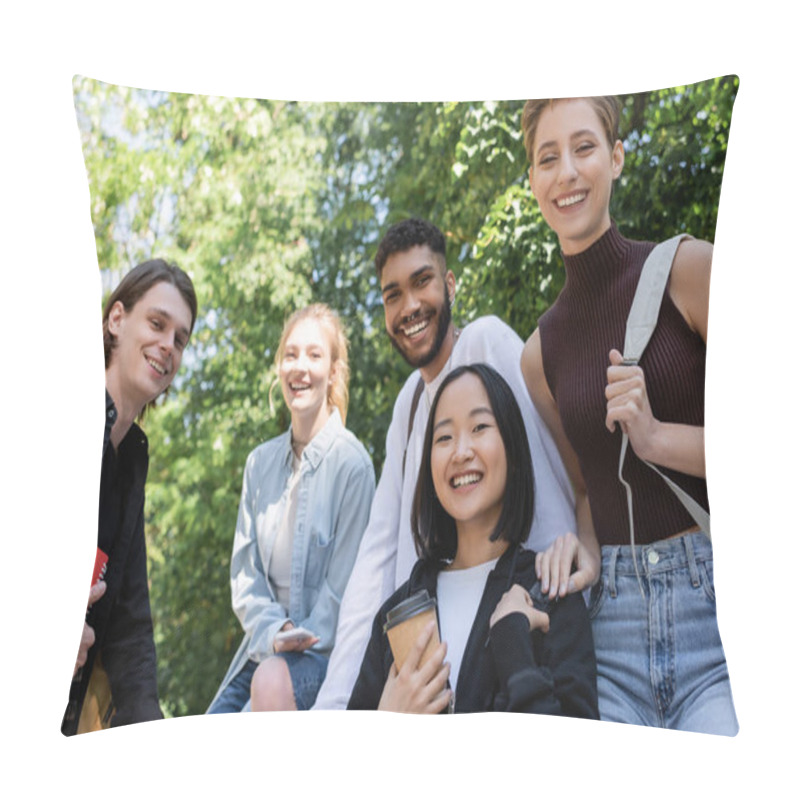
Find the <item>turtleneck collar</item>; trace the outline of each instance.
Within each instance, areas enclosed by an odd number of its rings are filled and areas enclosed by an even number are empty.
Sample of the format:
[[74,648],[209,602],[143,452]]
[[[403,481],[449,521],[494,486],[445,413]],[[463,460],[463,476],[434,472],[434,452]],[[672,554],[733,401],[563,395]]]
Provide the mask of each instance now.
[[627,263],[630,247],[630,242],[621,236],[613,219],[610,228],[597,240],[582,252],[572,255],[562,254],[567,274],[567,281],[580,287],[585,286],[590,289],[596,283],[602,284],[607,275],[618,271]]

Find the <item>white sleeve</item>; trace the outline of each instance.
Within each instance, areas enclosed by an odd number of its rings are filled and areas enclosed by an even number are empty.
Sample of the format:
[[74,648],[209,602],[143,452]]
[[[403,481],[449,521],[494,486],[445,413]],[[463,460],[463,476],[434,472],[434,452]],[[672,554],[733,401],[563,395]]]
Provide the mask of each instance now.
[[523,347],[523,342],[513,330],[498,318],[491,316],[481,318],[464,329],[469,334],[464,351],[459,358],[460,363],[484,362],[495,368],[509,384],[518,402],[526,429],[534,470],[535,492],[535,515],[527,546],[536,551],[545,550],[557,537],[569,532],[576,532],[574,491],[552,435],[533,404],[526,387],[520,366]]
[[325,679],[312,709],[345,709],[356,680],[368,641],[374,617],[383,601],[394,591],[394,583],[402,489],[402,462],[406,441],[411,399],[408,385],[417,383],[409,379],[397,399],[386,440],[386,457],[371,507],[369,519],[361,541],[355,563],[341,602],[334,647],[330,657]]

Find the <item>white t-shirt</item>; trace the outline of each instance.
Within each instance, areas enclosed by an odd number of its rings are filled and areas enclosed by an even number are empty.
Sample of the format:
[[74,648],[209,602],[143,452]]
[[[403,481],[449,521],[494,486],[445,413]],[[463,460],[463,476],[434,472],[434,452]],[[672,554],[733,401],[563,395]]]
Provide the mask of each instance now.
[[449,680],[451,688],[455,691],[463,655],[480,603],[488,576],[496,564],[498,558],[470,568],[455,570],[442,570],[437,577],[437,609],[441,640],[447,643],[447,652],[446,659],[451,665]]
[[369,521],[360,544],[357,560],[342,599],[334,647],[324,681],[316,700],[315,709],[345,709],[361,665],[375,615],[384,601],[408,578],[416,557],[411,530],[411,511],[426,427],[434,391],[452,369],[458,366],[480,362],[487,363],[499,372],[509,384],[519,404],[525,424],[534,468],[535,492],[535,517],[526,546],[537,551],[545,550],[559,535],[576,531],[573,489],[553,439],[530,399],[520,368],[523,342],[514,331],[497,317],[487,315],[467,325],[456,341],[448,363],[420,398],[408,444],[405,473],[402,466],[413,394],[420,378],[418,370],[410,375],[397,398],[386,441],[386,458],[371,508]]
[[276,600],[288,611],[290,600],[292,560],[294,534],[297,512],[297,487],[299,482],[301,461],[293,452],[292,457],[292,473],[282,499],[284,506],[280,519],[280,524],[277,531],[268,570],[268,578],[275,593]]

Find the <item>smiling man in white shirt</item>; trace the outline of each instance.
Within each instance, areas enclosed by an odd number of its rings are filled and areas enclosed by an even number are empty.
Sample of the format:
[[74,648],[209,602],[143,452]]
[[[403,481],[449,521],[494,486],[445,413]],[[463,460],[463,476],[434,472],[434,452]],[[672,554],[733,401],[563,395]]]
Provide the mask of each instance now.
[[416,559],[410,521],[424,433],[432,400],[445,375],[458,365],[482,362],[491,365],[505,378],[520,401],[534,466],[535,486],[535,515],[527,546],[536,551],[545,549],[558,536],[575,529],[574,498],[570,482],[552,438],[529,399],[520,369],[523,341],[503,322],[495,316],[481,317],[459,330],[452,323],[451,308],[456,289],[455,275],[447,268],[445,237],[435,225],[421,219],[408,219],[391,226],[381,241],[375,259],[384,305],[386,330],[393,346],[414,369],[397,397],[386,441],[386,455],[380,480],[372,504],[369,521],[341,605],[335,643],[324,682],[317,697],[315,709],[345,709],[360,667],[375,613],[388,596],[407,579]]

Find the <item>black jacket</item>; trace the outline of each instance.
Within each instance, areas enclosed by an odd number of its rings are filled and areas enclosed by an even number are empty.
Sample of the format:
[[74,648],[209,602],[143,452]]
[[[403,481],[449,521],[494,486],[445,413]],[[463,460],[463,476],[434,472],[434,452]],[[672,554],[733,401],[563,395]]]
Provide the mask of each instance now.
[[[572,594],[550,605],[542,595],[535,575],[533,551],[509,547],[489,575],[465,649],[455,692],[455,712],[502,711],[537,713],[598,719],[595,654],[588,614],[581,594]],[[347,709],[377,709],[393,660],[388,640],[383,630],[387,611],[423,587],[434,597],[441,564],[417,561],[408,581],[389,598],[376,615],[370,640]],[[490,630],[488,621],[503,593],[516,582],[530,591],[538,608],[548,611],[550,619],[549,633],[530,631],[527,618],[521,613],[508,614]]]
[[[67,735],[75,734],[93,665],[98,652],[102,653],[102,662],[108,676],[116,711],[111,721],[111,727],[138,722],[164,718],[158,702],[156,679],[156,657],[149,597],[144,529],[144,490],[148,467],[148,444],[144,432],[134,423],[118,447],[119,470],[123,470],[120,525],[110,552],[105,580],[107,586],[105,594],[91,609],[88,621],[95,633],[95,643],[89,652],[86,664],[79,672],[72,684],[69,701],[62,724],[62,732]],[[110,434],[118,412],[106,391],[106,413],[103,447],[103,457],[110,444]]]

